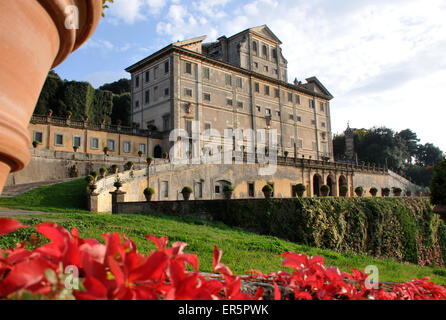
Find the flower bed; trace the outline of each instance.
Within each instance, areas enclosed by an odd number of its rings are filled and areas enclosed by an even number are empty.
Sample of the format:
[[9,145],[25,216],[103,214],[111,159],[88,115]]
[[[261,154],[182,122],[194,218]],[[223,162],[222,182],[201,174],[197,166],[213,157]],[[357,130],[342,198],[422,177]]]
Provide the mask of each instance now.
[[[133,241],[116,233],[103,235],[105,245],[94,239],[81,239],[75,227],[71,232],[53,223],[42,223],[37,226],[37,232],[49,239],[49,243],[39,246],[38,238],[34,233],[28,243],[22,243],[13,248],[5,250],[0,249],[0,299],[99,299],[104,300],[117,299],[121,300],[136,299],[214,300],[227,299],[239,300],[262,299],[265,291],[261,285],[251,294],[241,291],[242,276],[233,275],[230,269],[221,263],[222,251],[214,246],[213,261],[213,271],[222,274],[223,280],[209,279],[198,272],[199,261],[196,255],[183,253],[186,243],[176,242],[167,248],[168,238],[148,235],[147,239],[155,243],[158,249],[147,255],[139,254]],[[354,269],[352,274],[342,273],[335,267],[326,268],[322,257],[310,257],[300,254],[288,252],[284,254],[283,266],[293,268],[293,273],[281,272],[265,275],[255,270],[248,270],[248,281],[273,283],[275,299],[384,299],[388,300],[405,299],[446,299],[446,288],[430,282],[428,278],[385,287],[381,285],[373,289],[369,284],[367,274]],[[0,220],[0,236],[27,227],[15,220],[4,218]],[[78,289],[73,273],[66,270],[77,271],[80,279]],[[192,270],[187,271],[188,264]],[[36,247],[32,250],[26,248]]]

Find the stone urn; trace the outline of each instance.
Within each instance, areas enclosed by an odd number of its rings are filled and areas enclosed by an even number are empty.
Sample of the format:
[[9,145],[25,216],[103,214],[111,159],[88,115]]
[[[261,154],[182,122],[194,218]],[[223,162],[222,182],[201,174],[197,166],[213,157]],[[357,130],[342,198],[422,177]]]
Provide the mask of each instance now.
[[[101,18],[103,7],[102,1],[96,0],[19,0],[9,1],[1,0],[0,5],[0,19],[1,23],[0,34],[0,132],[1,138],[0,143],[0,194],[10,172],[15,172],[23,169],[30,162],[30,152],[28,148],[31,142],[27,128],[49,70],[56,67],[68,57],[72,52],[80,47],[94,32]],[[72,22],[76,22],[78,16],[77,26]]]

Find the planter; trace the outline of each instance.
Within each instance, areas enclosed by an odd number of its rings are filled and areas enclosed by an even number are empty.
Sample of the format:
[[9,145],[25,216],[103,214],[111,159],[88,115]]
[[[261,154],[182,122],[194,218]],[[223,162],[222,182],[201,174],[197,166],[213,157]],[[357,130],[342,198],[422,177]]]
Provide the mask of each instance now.
[[321,189],[321,196],[323,197],[327,197],[329,193],[330,192],[326,190],[322,191]]
[[445,222],[446,222],[446,205],[436,205],[433,210],[434,213],[439,214],[440,218]]
[[148,193],[144,193],[146,200],[149,202],[152,200],[153,194]]
[[115,182],[114,185],[114,187],[118,188],[116,189],[118,190],[122,187],[122,183],[120,182]]
[[191,193],[185,192],[182,193],[182,194],[185,201],[189,201]]
[[[0,194],[9,173],[21,170],[30,162],[28,125],[49,70],[54,68],[67,58],[73,51],[77,49],[92,35],[100,20],[102,12],[102,1],[68,0],[16,0],[14,1],[0,1],[0,19],[2,26],[0,34],[0,130],[2,137],[0,141]],[[68,20],[65,11],[68,5],[76,5],[79,12],[79,29],[70,29],[65,27],[65,21]]]
[[265,198],[267,199],[271,199],[272,193],[271,191],[262,191],[264,195]]
[[226,200],[230,200],[232,198],[233,192],[231,191],[225,191],[224,194]]
[[297,190],[296,193],[299,198],[302,198],[305,192],[306,191],[301,190]]

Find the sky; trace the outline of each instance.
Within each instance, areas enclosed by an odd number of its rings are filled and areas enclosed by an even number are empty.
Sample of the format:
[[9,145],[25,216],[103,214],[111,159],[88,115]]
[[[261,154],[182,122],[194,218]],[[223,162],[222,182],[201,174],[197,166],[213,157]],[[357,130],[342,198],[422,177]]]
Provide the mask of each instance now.
[[214,41],[222,35],[230,36],[248,28],[266,24],[283,43],[283,53],[288,62],[289,83],[296,79],[305,82],[306,78],[316,76],[334,96],[331,105],[332,129],[334,134],[344,132],[348,121],[353,128],[366,128],[385,126],[397,131],[409,128],[417,133],[422,143],[433,143],[446,152],[445,126],[446,108],[444,96],[446,89],[446,0],[438,0],[230,0],[116,0],[106,11],[106,16],[101,22],[91,39],[55,70],[64,79],[90,82],[96,88],[105,83],[130,77],[125,68],[174,42],[200,36],[207,35],[205,42]]

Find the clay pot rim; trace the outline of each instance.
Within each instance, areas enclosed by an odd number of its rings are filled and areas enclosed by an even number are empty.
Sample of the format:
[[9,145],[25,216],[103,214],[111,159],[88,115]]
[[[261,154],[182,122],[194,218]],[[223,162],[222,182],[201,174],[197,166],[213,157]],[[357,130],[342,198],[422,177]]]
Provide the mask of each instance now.
[[[101,18],[103,9],[102,5],[102,1],[94,0],[37,0],[41,6],[45,9],[52,19],[59,33],[60,44],[58,53],[56,56],[52,66],[54,68],[64,61],[70,54],[84,44],[91,36],[95,30]],[[65,10],[70,4],[76,6],[79,10],[79,30],[65,28],[66,15]]]

